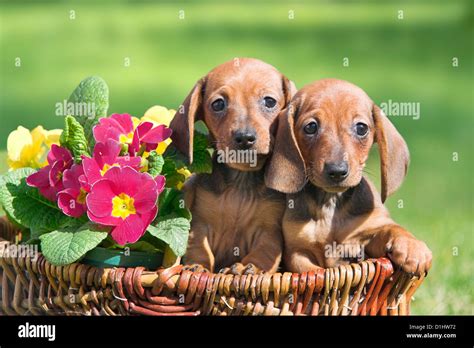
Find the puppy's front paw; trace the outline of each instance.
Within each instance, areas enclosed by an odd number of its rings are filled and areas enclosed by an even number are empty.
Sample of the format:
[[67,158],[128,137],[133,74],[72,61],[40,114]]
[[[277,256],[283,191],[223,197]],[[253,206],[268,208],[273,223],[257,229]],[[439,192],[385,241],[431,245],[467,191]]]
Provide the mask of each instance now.
[[184,265],[183,270],[188,270],[192,272],[209,272],[209,270],[203,266],[199,264],[190,264],[188,265]]
[[248,265],[244,265],[241,263],[234,263],[230,268],[230,273],[235,275],[239,275],[256,274],[260,271],[254,264],[250,263],[246,264]]
[[430,269],[432,260],[432,253],[425,243],[412,237],[406,237],[404,236],[395,238],[387,244],[386,249],[388,256],[392,261],[393,263],[402,268],[403,271],[414,274],[418,276],[422,275]]

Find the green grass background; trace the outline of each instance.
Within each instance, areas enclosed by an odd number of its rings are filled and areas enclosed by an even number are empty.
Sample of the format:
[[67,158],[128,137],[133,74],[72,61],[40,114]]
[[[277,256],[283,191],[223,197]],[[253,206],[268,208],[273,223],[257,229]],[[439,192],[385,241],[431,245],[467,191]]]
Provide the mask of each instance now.
[[[219,63],[240,56],[256,57],[275,65],[300,87],[316,79],[331,77],[346,79],[359,85],[377,102],[389,100],[421,103],[421,119],[392,118],[393,122],[406,139],[411,151],[411,166],[404,186],[386,203],[395,219],[427,243],[434,253],[434,264],[429,276],[417,293],[412,309],[415,314],[473,314],[473,155],[473,9],[470,1],[444,1],[359,2],[269,1],[197,2],[53,1],[44,3],[15,1],[0,2],[0,130],[1,172],[6,170],[5,151],[7,135],[20,124],[30,128],[40,124],[48,128],[62,127],[62,118],[55,116],[55,104],[67,98],[79,81],[90,75],[100,75],[109,83],[111,100],[109,112],[126,112],[140,116],[150,106],[156,104],[174,107],[180,104],[197,79]],[[379,181],[377,157],[375,152],[369,166],[372,180]],[[14,66],[15,57],[21,57],[21,68]],[[453,56],[459,58],[459,67],[452,67]],[[343,67],[343,57],[349,57],[350,67]],[[185,20],[178,19],[179,10],[185,10]],[[287,19],[290,9],[296,14],[294,20]],[[397,19],[399,9],[404,11],[404,20]],[[124,67],[125,57],[130,57],[131,65]],[[71,9],[75,11],[76,20],[69,19]],[[458,153],[459,161],[453,161],[453,152]],[[403,199],[403,208],[398,207],[399,199]]]

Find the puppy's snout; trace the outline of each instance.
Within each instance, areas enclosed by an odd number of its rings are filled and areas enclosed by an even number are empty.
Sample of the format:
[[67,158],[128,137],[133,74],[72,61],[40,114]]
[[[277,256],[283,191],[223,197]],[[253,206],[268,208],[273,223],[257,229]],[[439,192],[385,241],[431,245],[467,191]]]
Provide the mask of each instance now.
[[252,129],[248,130],[241,130],[234,132],[234,141],[237,147],[241,149],[249,149],[255,145],[257,138],[256,131]]
[[324,167],[324,171],[329,180],[336,183],[343,181],[348,175],[349,173],[349,169],[347,161],[343,161],[341,162],[325,163]]

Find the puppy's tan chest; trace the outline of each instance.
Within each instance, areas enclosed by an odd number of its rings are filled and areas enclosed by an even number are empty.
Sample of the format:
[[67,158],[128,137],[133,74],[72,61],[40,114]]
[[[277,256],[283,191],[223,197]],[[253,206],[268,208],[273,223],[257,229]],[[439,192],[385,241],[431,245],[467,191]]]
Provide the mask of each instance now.
[[[283,224],[283,228],[285,243],[291,252],[298,252],[307,256],[313,264],[323,267],[331,267],[341,263],[346,259],[351,257],[352,249],[348,248],[353,238],[351,231],[352,227],[347,225],[347,213],[336,209],[332,202],[321,206],[316,205],[311,202],[305,202],[307,211],[302,215],[295,211],[287,210]],[[349,252],[345,254],[339,252],[342,247]],[[359,251],[354,249],[356,255]]]
[[198,228],[206,226],[200,233],[205,233],[209,241],[210,245],[218,259],[220,253],[228,253],[237,246],[241,252],[245,253],[250,249],[253,242],[258,236],[261,230],[277,225],[280,220],[284,210],[284,201],[279,202],[271,199],[267,199],[257,194],[256,190],[242,191],[236,188],[230,187],[223,192],[217,194],[200,187],[196,188],[192,212],[193,216],[193,230],[196,230],[194,224]]

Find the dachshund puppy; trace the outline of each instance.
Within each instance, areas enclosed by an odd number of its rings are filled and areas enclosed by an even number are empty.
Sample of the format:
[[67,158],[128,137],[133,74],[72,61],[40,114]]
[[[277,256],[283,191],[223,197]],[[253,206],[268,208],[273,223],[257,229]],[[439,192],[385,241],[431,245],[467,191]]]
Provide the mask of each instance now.
[[[332,79],[325,79],[306,86],[297,93],[286,110],[280,113],[275,148],[264,179],[268,187],[288,194],[288,205],[283,219],[284,249],[283,260],[288,271],[303,272],[322,267],[330,267],[349,262],[362,253],[372,257],[388,256],[393,262],[407,272],[419,275],[430,269],[432,256],[426,245],[393,221],[383,203],[387,197],[399,188],[405,176],[409,162],[409,153],[405,141],[379,107],[375,105],[363,90],[348,82]],[[362,174],[371,148],[374,142],[378,144],[381,166],[381,197],[377,192],[373,184]]]
[[[273,146],[272,125],[279,113],[289,102],[296,91],[293,83],[270,65],[256,59],[237,58],[215,68],[204,77],[198,81],[176,114],[170,126],[173,131],[172,139],[177,149],[186,154],[192,163],[194,122],[201,120],[208,126],[210,139],[215,148],[212,174],[199,174],[192,177],[184,186],[186,206],[192,211],[191,230],[185,260],[187,264],[199,264],[211,271],[217,270],[234,273],[275,272],[281,260],[282,248],[281,220],[285,207],[285,195],[265,187],[263,168]],[[243,153],[253,157],[255,161],[224,161],[220,155],[228,152]]]

